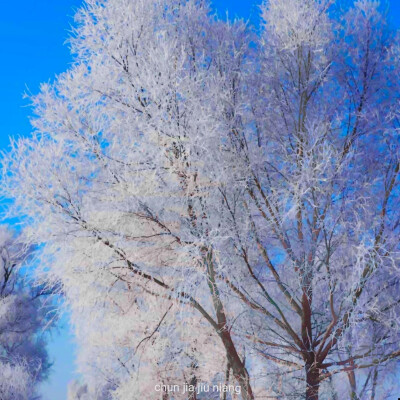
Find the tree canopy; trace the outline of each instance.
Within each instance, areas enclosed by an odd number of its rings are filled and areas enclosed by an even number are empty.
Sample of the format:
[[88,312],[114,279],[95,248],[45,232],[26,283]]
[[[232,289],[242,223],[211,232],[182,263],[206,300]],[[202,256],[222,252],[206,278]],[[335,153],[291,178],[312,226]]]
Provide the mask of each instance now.
[[[246,22],[217,20],[204,0],[88,0],[77,15],[77,25],[70,44],[76,62],[53,83],[42,85],[41,92],[32,98],[35,114],[32,137],[14,140],[11,152],[3,156],[3,193],[13,199],[9,215],[24,215],[24,241],[37,245],[47,284],[60,287],[70,307],[80,348],[79,363],[86,384],[70,388],[75,398],[152,399],[160,395],[155,385],[164,385],[162,399],[200,399],[208,393],[183,393],[183,385],[236,385],[243,400],[267,398],[296,399],[384,399],[399,355],[400,296],[399,121],[399,35],[390,29],[379,1],[359,0],[346,7],[329,0],[270,0],[261,6],[262,24],[258,30]],[[169,384],[181,387],[172,393]],[[233,393],[215,394],[229,398]]]
[[25,265],[31,251],[24,243],[20,241],[20,237],[9,228],[1,225],[0,230],[0,372],[0,399],[5,400],[30,400],[39,399],[37,391],[39,385],[47,376],[50,366],[47,352],[45,348],[46,340],[43,331],[49,320],[46,313],[50,309],[43,304],[43,293],[40,289],[30,287],[27,283],[27,278],[21,273],[21,269]]

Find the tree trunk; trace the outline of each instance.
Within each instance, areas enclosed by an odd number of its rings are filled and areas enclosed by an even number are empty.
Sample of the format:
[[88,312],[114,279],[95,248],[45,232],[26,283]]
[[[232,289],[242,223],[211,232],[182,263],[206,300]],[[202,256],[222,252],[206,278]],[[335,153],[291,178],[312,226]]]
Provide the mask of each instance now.
[[235,347],[230,334],[227,330],[223,330],[220,334],[221,339],[227,352],[228,361],[232,369],[233,375],[239,384],[241,388],[241,392],[243,400],[253,400],[254,397],[250,383],[248,372],[238,354]]
[[168,393],[164,391],[162,394],[162,400],[169,400],[169,395]]
[[306,392],[306,400],[318,400],[319,396],[319,386],[320,382],[319,380],[320,376],[320,372],[318,367],[314,364],[307,364],[306,367],[306,385],[307,383]]
[[195,388],[195,390],[189,394],[189,396],[188,400],[197,400],[197,394],[196,390],[197,384],[197,377],[194,375],[191,379],[189,384]]
[[378,368],[376,367],[374,371],[373,379],[372,390],[371,396],[371,400],[375,400],[376,393],[376,389],[378,380]]
[[241,393],[243,400],[254,400],[254,396],[250,384],[250,380],[248,372],[237,351],[229,330],[228,331],[227,321],[224,309],[216,283],[215,276],[215,272],[212,257],[212,251],[209,251],[205,259],[205,264],[207,267],[209,282],[208,282],[217,319],[218,334],[221,339],[226,351],[228,361],[232,369],[233,375],[241,388]]
[[[227,364],[225,376],[225,385],[228,386],[229,384],[230,375],[230,371],[231,367],[229,362],[228,360]],[[222,398],[222,400],[227,400],[227,392],[224,392]]]

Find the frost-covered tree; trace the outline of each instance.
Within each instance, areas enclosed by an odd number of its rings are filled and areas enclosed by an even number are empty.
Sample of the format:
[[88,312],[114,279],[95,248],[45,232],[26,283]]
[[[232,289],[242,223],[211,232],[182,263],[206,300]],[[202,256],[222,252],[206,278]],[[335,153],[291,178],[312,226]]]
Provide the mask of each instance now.
[[111,388],[106,385],[101,385],[97,387],[93,386],[90,387],[86,384],[80,382],[74,379],[68,386],[67,400],[106,400],[110,399],[110,390]]
[[67,400],[87,400],[89,396],[88,393],[88,389],[86,384],[82,384],[77,381],[73,381],[69,384],[68,389],[68,391]]
[[8,227],[2,226],[0,230],[0,399],[5,400],[28,400],[39,399],[36,390],[38,386],[47,375],[50,366],[45,346],[45,342],[42,331],[47,321],[41,298],[42,291],[28,289],[20,270],[30,252],[23,244],[19,242],[18,238]]
[[[76,63],[52,85],[45,85],[33,101],[36,114],[32,138],[15,140],[11,152],[4,157],[3,191],[15,200],[9,212],[26,216],[26,238],[39,246],[48,284],[59,284],[68,301],[80,346],[79,365],[87,383],[70,396],[108,396],[113,399],[198,398],[221,395],[182,393],[182,384],[235,384],[244,400],[270,397],[315,400],[319,398],[384,399],[386,386],[376,384],[390,378],[400,354],[399,253],[399,43],[396,34],[390,31],[377,1],[361,0],[344,10],[329,0],[271,0],[262,6],[262,31],[256,34],[245,22],[223,22],[212,16],[206,0],[88,0],[77,16],[78,26],[71,43]],[[168,393],[168,385],[180,384],[181,392]],[[157,384],[166,385],[164,392],[157,392]]]

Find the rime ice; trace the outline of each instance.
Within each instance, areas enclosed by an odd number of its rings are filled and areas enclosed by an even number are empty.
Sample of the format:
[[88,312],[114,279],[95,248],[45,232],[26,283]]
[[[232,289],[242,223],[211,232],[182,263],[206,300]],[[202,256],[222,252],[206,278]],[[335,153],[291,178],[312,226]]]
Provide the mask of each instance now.
[[[377,1],[359,0],[341,9],[339,2],[324,0],[270,0],[261,6],[262,24],[258,31],[242,21],[227,22],[214,18],[206,0],[88,0],[77,16],[77,26],[70,44],[76,57],[70,68],[32,98],[36,116],[32,137],[15,140],[10,152],[4,156],[2,192],[13,199],[9,215],[22,217],[30,241],[39,245],[41,264],[48,282],[59,287],[69,303],[80,349],[78,362],[88,397],[99,398],[154,400],[154,385],[180,381],[195,387],[200,382],[239,387],[241,400],[272,397],[316,400],[373,397],[384,398],[399,356],[400,326],[400,183],[399,176],[400,66],[399,35],[391,31]],[[182,391],[174,393],[174,400],[186,399]]]

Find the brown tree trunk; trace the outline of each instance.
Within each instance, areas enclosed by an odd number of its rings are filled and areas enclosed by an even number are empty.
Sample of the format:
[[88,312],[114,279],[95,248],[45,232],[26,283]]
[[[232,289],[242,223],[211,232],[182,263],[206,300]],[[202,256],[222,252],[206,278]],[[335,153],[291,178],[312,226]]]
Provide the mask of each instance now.
[[215,278],[215,272],[212,257],[212,253],[210,250],[205,258],[205,262],[207,269],[209,282],[208,282],[217,319],[218,334],[221,339],[226,351],[228,361],[232,369],[233,375],[241,388],[241,393],[243,400],[254,400],[254,396],[251,388],[249,374],[237,351],[229,330],[228,331],[227,320]]
[[[356,379],[355,375],[354,370],[352,370],[347,373],[348,375],[349,382],[350,386],[350,396],[351,400],[358,400],[357,391]],[[353,365],[355,364],[353,363],[352,363]]]
[[378,380],[378,368],[376,367],[374,371],[373,379],[372,390],[371,396],[371,400],[375,400],[376,393],[376,389]]
[[306,367],[306,385],[307,383],[306,392],[306,400],[318,400],[319,398],[319,386],[320,382],[319,380],[320,376],[320,372],[318,367],[313,363],[314,364],[307,364]]
[[235,347],[230,334],[227,330],[223,330],[220,334],[222,341],[227,352],[228,361],[232,369],[233,375],[239,384],[241,388],[241,393],[243,400],[253,400],[254,397],[250,383],[248,372],[238,354]]
[[[228,386],[229,384],[230,375],[230,371],[231,367],[229,362],[228,360],[227,364],[225,376],[225,385]],[[227,400],[227,392],[224,392],[223,395],[222,400]]]
[[189,384],[193,386],[195,389],[194,391],[189,394],[189,396],[188,400],[197,400],[197,394],[196,390],[197,384],[197,377],[195,376],[194,375],[191,379]]

